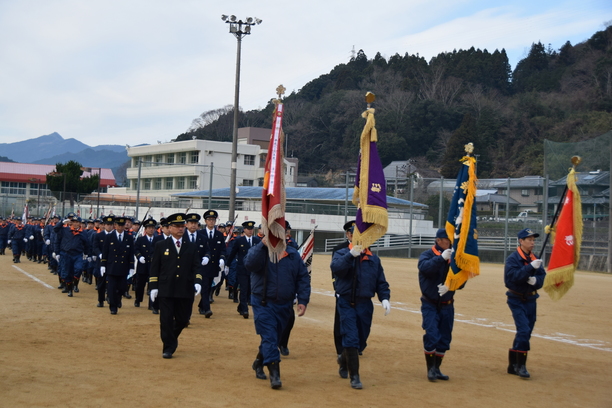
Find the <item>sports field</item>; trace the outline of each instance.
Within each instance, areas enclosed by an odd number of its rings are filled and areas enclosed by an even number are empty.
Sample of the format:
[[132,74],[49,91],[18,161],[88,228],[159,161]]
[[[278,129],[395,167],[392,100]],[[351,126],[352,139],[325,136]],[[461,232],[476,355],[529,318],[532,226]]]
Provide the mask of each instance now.
[[125,299],[118,315],[110,315],[108,308],[98,308],[94,286],[81,284],[81,292],[70,298],[57,289],[57,277],[49,273],[45,265],[25,261],[15,266],[10,255],[0,256],[0,406],[5,407],[240,407],[494,407],[612,407],[612,308],[608,303],[612,289],[612,275],[577,272],[575,286],[558,302],[551,301],[543,291],[538,302],[538,317],[527,365],[532,377],[528,381],[506,373],[507,351],[513,342],[513,321],[505,301],[502,265],[481,264],[481,276],[474,278],[455,296],[456,318],[453,342],[441,368],[451,381],[427,382],[423,347],[416,259],[382,258],[382,262],[391,288],[392,311],[387,317],[376,300],[374,321],[368,345],[359,363],[364,390],[354,390],[338,374],[332,335],[333,305],[329,270],[330,256],[315,254],[312,275],[312,297],[306,315],[297,319],[289,344],[290,354],[280,365],[283,388],[272,391],[267,380],[257,380],[251,367],[259,341],[251,319],[243,320],[224,290],[212,306],[214,314],[210,320],[194,312],[190,326],[182,334],[173,360],[162,359],[158,317],[144,307],[134,308],[132,300]]

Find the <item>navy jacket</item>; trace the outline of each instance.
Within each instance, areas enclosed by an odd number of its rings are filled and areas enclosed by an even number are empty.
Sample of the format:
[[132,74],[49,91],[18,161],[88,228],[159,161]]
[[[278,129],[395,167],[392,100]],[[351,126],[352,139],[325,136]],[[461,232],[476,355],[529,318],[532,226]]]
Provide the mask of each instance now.
[[11,229],[10,227],[10,229],[8,235],[8,239],[11,240],[22,240],[29,237],[29,236],[30,235],[26,236],[27,232],[26,226],[22,225],[21,225],[19,229],[14,223]]
[[[136,273],[148,275],[149,273],[152,257],[155,244],[149,240],[149,236],[143,235],[136,239],[135,245],[136,269]],[[139,262],[140,257],[145,257],[145,265]],[[152,236],[153,240],[156,238]]]
[[127,276],[130,269],[134,269],[134,242],[132,236],[124,232],[122,241],[119,242],[116,230],[105,236],[100,267],[106,267],[106,273],[115,276]]
[[[519,248],[506,259],[504,276],[505,286],[511,291],[507,292],[508,296],[522,297],[523,296],[510,292],[513,291],[522,294],[528,294],[540,289],[543,285],[546,273],[543,267],[535,269],[530,265],[532,261],[528,256],[525,260],[518,251],[523,251]],[[530,285],[526,282],[530,276],[536,276],[536,285]],[[540,297],[536,293],[535,298]]]
[[215,229],[212,241],[208,235],[208,230],[205,228],[198,231],[204,240],[205,246],[204,256],[209,257],[209,263],[202,268],[202,276],[205,277],[212,278],[217,277],[220,271],[219,262],[222,258],[225,262],[226,249],[225,238],[221,232]]
[[358,257],[353,257],[350,253],[350,249],[347,247],[337,251],[334,255],[330,266],[335,279],[335,289],[337,294],[350,300],[352,293],[353,281],[356,273],[356,298],[366,298],[370,299],[377,294],[379,301],[386,299],[390,299],[390,290],[379,257],[373,254],[369,255],[362,254]]
[[232,241],[228,249],[230,249],[230,254],[228,255],[227,262],[230,266],[235,258],[237,260],[236,267],[236,271],[238,275],[248,275],[249,273],[244,266],[244,258],[250,249],[260,243],[262,241],[256,236],[254,235],[251,237],[252,243],[251,247],[249,244],[246,236],[242,236]]
[[276,263],[270,262],[267,247],[261,242],[249,250],[244,259],[244,266],[251,274],[251,293],[260,299],[264,299],[264,278],[266,288],[265,299],[269,302],[283,304],[294,301],[297,293],[298,304],[308,305],[311,291],[309,274],[298,252],[291,247],[287,247],[285,256]]
[[[450,265],[448,261],[443,259],[441,253],[444,251],[436,245],[431,249],[427,250],[420,255],[418,263],[419,275],[419,282],[422,295],[429,301],[437,302],[438,300],[444,302],[453,298],[455,292],[450,290],[440,298],[438,291],[438,285],[445,283]],[[438,254],[434,253],[434,247]]]
[[154,249],[150,270],[149,285],[149,289],[159,289],[159,297],[181,298],[194,299],[195,293],[195,284],[202,284],[202,277],[199,272],[201,261],[197,255],[197,247],[187,240],[183,239],[182,244],[178,253],[172,237],[156,242]]
[[90,244],[82,230],[74,231],[68,226],[64,226],[58,222],[54,228],[56,235],[53,247],[56,254],[60,254],[62,251],[71,255],[83,254],[88,255],[91,251]]

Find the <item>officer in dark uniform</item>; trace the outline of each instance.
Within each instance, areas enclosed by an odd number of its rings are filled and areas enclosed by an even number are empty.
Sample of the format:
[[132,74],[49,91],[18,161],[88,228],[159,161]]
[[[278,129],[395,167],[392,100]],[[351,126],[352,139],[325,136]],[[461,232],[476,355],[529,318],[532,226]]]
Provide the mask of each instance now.
[[236,268],[237,283],[240,287],[240,291],[239,304],[237,308],[238,313],[246,319],[249,317],[248,301],[250,294],[251,283],[250,282],[250,274],[246,269],[244,265],[244,258],[250,249],[261,241],[258,237],[254,236],[254,221],[246,221],[241,224],[244,230],[244,235],[234,240],[231,251],[228,257],[228,264],[232,264],[233,260],[237,259]]
[[0,255],[5,255],[5,250],[8,245],[7,243],[9,230],[10,230],[10,224],[6,222],[4,218],[0,216]]
[[104,242],[100,271],[102,276],[106,275],[107,283],[107,291],[109,302],[110,314],[117,315],[117,309],[121,307],[121,297],[126,292],[127,278],[134,274],[134,242],[132,238],[125,230],[125,225],[126,221],[125,217],[116,217],[114,220],[115,232],[107,235]]
[[54,216],[50,218],[49,223],[45,226],[43,230],[44,248],[46,257],[48,261],[48,268],[53,274],[57,274],[57,261],[52,257],[53,249],[53,242],[55,238],[55,233],[53,229],[58,222],[60,218],[58,215],[54,215]]
[[107,281],[106,277],[101,272],[101,266],[102,254],[106,237],[108,235],[114,232],[114,216],[105,216],[103,219],[103,229],[98,234],[93,234],[91,238],[92,252],[92,259],[94,262],[94,268],[93,272],[96,283],[95,287],[98,293],[98,300],[97,307],[104,307],[104,302],[106,297]]
[[28,241],[27,232],[26,227],[22,223],[22,219],[18,217],[13,217],[14,222],[14,226],[10,230],[8,236],[8,242],[11,246],[13,254],[13,263],[20,263],[20,258],[22,253],[25,249],[25,246]]
[[[334,343],[337,354],[337,362],[339,365],[339,375],[343,378],[348,378],[348,372],[347,361],[342,356],[344,349],[342,345],[342,336],[340,328],[340,318],[337,305],[337,296],[336,301],[334,317],[334,324],[333,329]],[[343,242],[335,246],[332,251],[332,257],[339,249],[348,248],[352,240],[353,232],[355,223],[355,219],[345,223],[343,226],[345,233],[346,240]],[[332,283],[335,290],[335,280],[332,272]]]
[[[162,217],[160,220],[160,233],[154,237],[153,242],[154,248],[158,241],[163,241],[171,237],[169,225],[166,218]],[[149,308],[152,312],[152,314],[159,314],[159,300],[150,298]],[[149,288],[150,291],[150,285]]]
[[211,288],[214,278],[219,277],[220,273],[224,270],[225,264],[226,247],[224,238],[222,233],[215,228],[215,224],[218,217],[217,211],[213,210],[207,210],[204,214],[206,228],[199,231],[205,239],[206,245],[205,255],[202,261],[203,268],[202,271],[202,290],[201,299],[198,305],[199,313],[205,315],[206,318],[210,318],[213,313],[210,307],[210,297],[213,289]]
[[[135,247],[135,256],[138,262],[136,263],[135,288],[135,294],[136,298],[134,304],[135,307],[140,307],[140,303],[143,301],[145,288],[149,280],[149,275],[154,246],[153,247],[154,234],[157,223],[154,219],[150,218],[144,222],[142,226],[144,229],[145,233],[136,240]],[[152,303],[149,298],[149,303]]]
[[537,312],[536,300],[539,296],[537,292],[543,285],[546,273],[542,265],[542,260],[537,258],[533,253],[535,246],[535,240],[539,235],[528,228],[519,231],[518,236],[519,245],[516,252],[512,253],[506,260],[505,266],[504,279],[507,290],[507,303],[512,313],[516,327],[516,333],[512,347],[509,351],[509,363],[507,372],[528,379],[530,375],[526,368],[527,353],[530,349],[530,338],[535,324]]
[[61,276],[66,286],[63,293],[67,293],[69,297],[73,296],[74,283],[85,266],[84,256],[88,255],[91,251],[90,244],[81,227],[81,218],[74,216],[71,221],[71,225],[64,225],[59,223],[54,227],[56,234],[56,238],[54,246],[54,251],[56,254],[56,259],[60,265]]
[[355,389],[363,388],[359,374],[359,354],[366,346],[371,326],[373,311],[373,304],[371,298],[376,294],[381,302],[386,316],[390,311],[390,292],[379,257],[370,251],[359,246],[355,246],[351,243],[348,247],[338,250],[332,258],[331,268],[335,281],[335,289],[337,300],[337,307],[339,312],[342,337],[342,344],[344,348],[342,358],[346,359],[350,380],[351,387]]
[[151,291],[150,295],[152,300],[159,299],[161,339],[163,343],[163,358],[171,359],[178,345],[178,338],[190,319],[195,295],[199,294],[202,288],[202,278],[199,272],[201,261],[197,253],[197,246],[184,238],[185,224],[185,214],[177,213],[167,216],[171,237],[157,243],[154,249],[149,281]]
[[449,291],[444,284],[447,277],[452,253],[451,244],[445,229],[441,227],[436,233],[434,246],[421,254],[418,263],[420,288],[422,293],[421,300],[422,327],[425,331],[423,338],[425,355],[427,366],[427,376],[429,381],[448,380],[448,376],[442,374],[439,368],[446,351],[450,349],[454,319],[454,308],[453,303],[454,291]]
[[244,259],[244,265],[246,270],[251,272],[251,301],[256,332],[261,338],[258,354],[252,366],[256,373],[256,377],[260,379],[266,379],[263,366],[267,366],[269,371],[271,387],[276,390],[282,386],[279,367],[280,360],[279,345],[279,339],[293,312],[293,303],[297,293],[298,303],[298,317],[305,314],[311,292],[310,277],[299,253],[289,246],[274,264],[271,260],[264,240],[250,249]]

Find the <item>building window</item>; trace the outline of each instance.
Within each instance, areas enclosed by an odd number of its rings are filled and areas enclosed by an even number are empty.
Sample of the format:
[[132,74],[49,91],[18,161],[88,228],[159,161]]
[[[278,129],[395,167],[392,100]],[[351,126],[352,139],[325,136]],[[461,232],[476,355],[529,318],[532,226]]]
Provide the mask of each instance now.
[[151,179],[147,178],[145,180],[144,178],[143,189],[144,190],[151,190]]
[[267,155],[265,154],[261,154],[260,157],[260,162],[259,167],[264,169],[266,160]]
[[254,180],[250,179],[243,179],[242,184],[244,186],[254,186]]
[[151,165],[152,160],[152,156],[150,155],[146,156],[144,156],[144,159],[142,165],[145,167],[150,167]]
[[521,192],[521,196],[526,197],[527,197],[531,194],[529,194],[529,190],[527,189],[522,189]]
[[181,164],[186,164],[187,162],[187,153],[185,152],[182,152],[178,153],[178,163]]
[[138,188],[138,180],[136,179],[132,179],[134,180],[131,180],[132,189],[135,190],[139,189]]
[[180,190],[184,190],[185,188],[185,179],[184,177],[181,177],[177,178],[177,189]]
[[5,194],[18,195],[25,195],[26,193],[26,183],[10,182],[2,182],[2,185],[1,192]]
[[199,161],[199,153],[198,151],[194,151],[192,152],[191,153],[191,159],[190,163],[193,164],[197,164]]
[[292,175],[293,175],[293,167],[291,167],[293,166],[289,167],[289,174]]
[[155,155],[155,166],[158,166],[162,164],[163,162],[163,155],[159,154],[157,155]]
[[197,189],[197,176],[190,176],[189,179],[189,189],[193,190]]
[[157,178],[155,179],[154,180],[154,190],[161,190],[162,186],[162,180],[161,178]]
[[166,178],[165,185],[165,189],[168,190],[172,190],[173,188],[173,178]]
[[166,157],[166,163],[169,164],[174,164],[175,156],[174,158],[174,153],[168,153]]
[[244,165],[248,165],[253,166],[255,165],[255,156],[253,155],[244,155]]

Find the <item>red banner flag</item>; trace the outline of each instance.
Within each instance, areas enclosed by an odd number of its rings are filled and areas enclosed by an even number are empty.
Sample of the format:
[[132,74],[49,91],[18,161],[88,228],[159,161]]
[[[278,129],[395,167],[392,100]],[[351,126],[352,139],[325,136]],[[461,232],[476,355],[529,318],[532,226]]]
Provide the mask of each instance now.
[[574,280],[574,272],[579,262],[583,223],[582,218],[581,200],[579,192],[576,185],[576,178],[574,169],[571,169],[567,179],[567,191],[558,221],[553,231],[553,247],[543,288],[553,300],[559,300],[573,286]]
[[273,126],[266,159],[265,168],[264,181],[262,193],[262,220],[261,227],[267,239],[267,244],[271,261],[275,262],[286,249],[285,234],[285,190],[283,176],[283,154],[282,147],[284,136],[282,129],[283,104],[279,102],[276,106],[273,116]]

